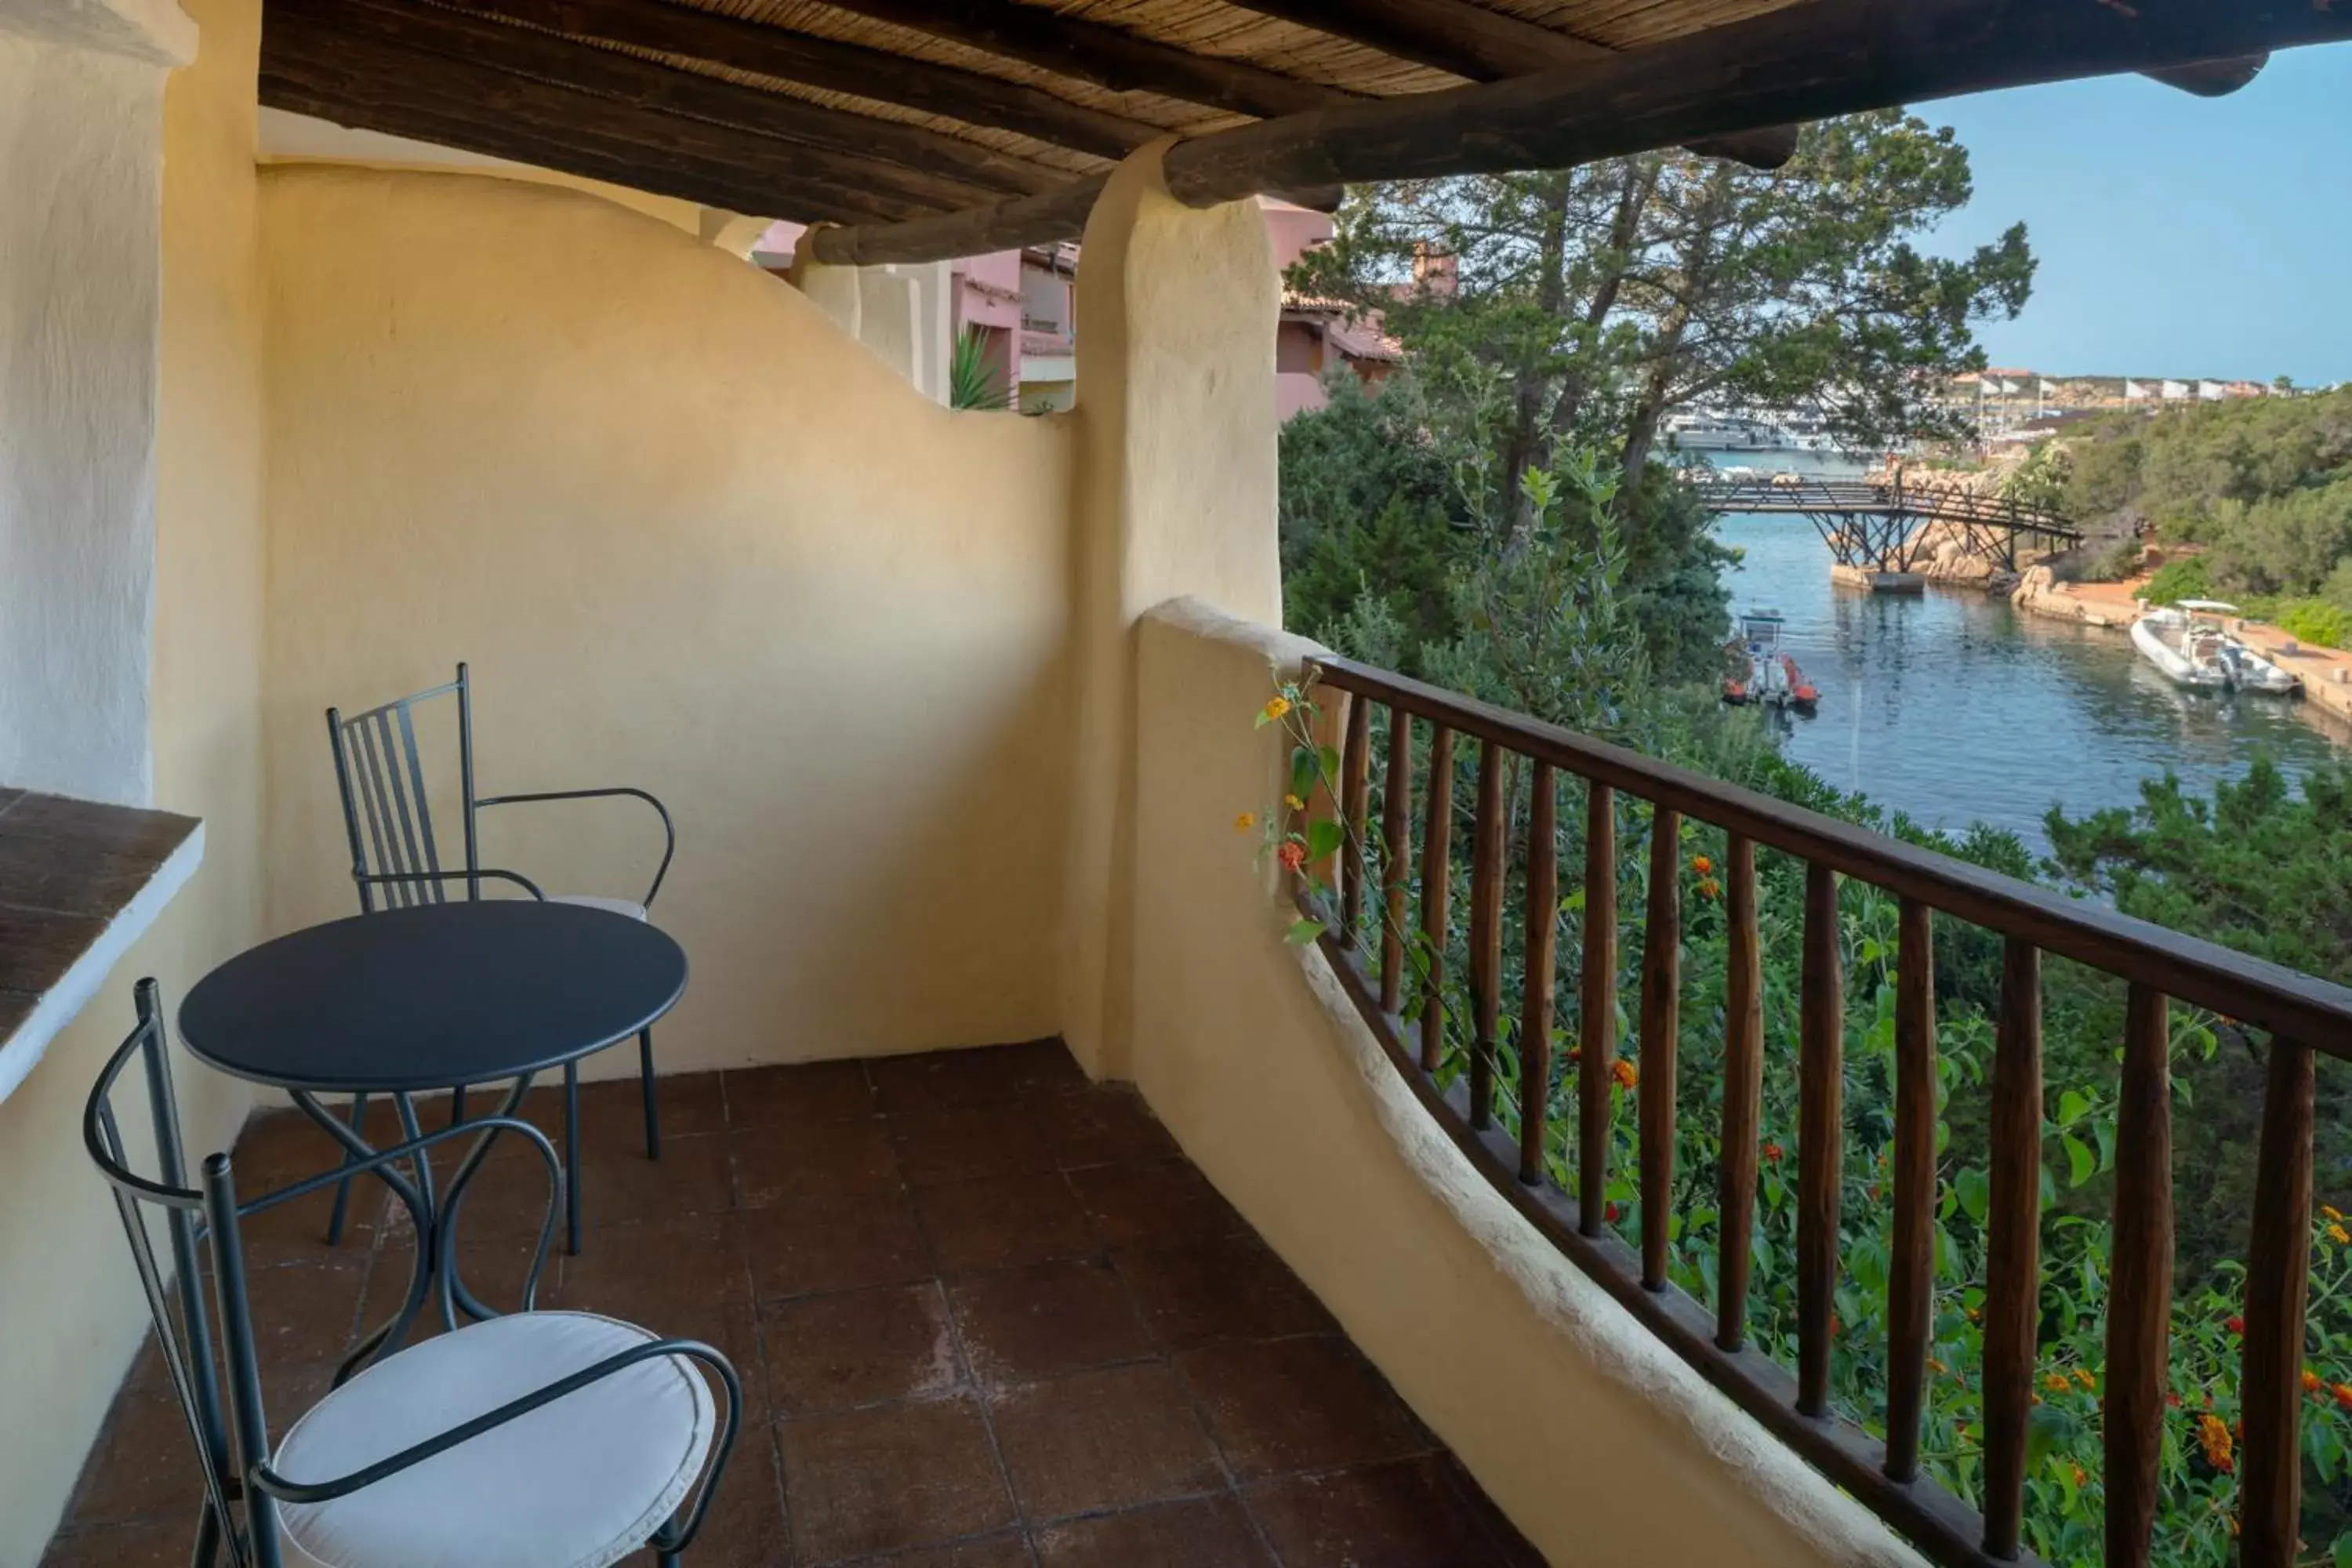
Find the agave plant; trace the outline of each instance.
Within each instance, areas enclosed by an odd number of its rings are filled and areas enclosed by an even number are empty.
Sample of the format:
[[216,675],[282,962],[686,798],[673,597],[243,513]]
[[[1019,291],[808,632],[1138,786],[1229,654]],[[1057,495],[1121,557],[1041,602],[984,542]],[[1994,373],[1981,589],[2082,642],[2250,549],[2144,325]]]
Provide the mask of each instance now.
[[968,325],[962,329],[953,347],[949,368],[949,407],[960,410],[1003,411],[1012,406],[1012,395],[1003,374],[990,359],[987,339],[979,328]]

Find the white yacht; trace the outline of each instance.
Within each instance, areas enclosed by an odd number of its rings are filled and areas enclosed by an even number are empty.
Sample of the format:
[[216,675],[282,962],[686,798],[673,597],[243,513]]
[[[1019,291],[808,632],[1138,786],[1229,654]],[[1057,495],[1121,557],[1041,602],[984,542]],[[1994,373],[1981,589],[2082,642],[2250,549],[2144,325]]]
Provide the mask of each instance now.
[[2132,625],[2131,637],[2139,654],[2176,684],[2191,689],[2287,695],[2300,691],[2302,680],[2228,633],[2222,616],[2237,614],[2237,607],[2219,600],[2192,599],[2149,611]]
[[1788,437],[1770,422],[1738,416],[1693,412],[1669,416],[1662,430],[1675,447],[1683,451],[1754,451],[1784,448],[1790,444]]

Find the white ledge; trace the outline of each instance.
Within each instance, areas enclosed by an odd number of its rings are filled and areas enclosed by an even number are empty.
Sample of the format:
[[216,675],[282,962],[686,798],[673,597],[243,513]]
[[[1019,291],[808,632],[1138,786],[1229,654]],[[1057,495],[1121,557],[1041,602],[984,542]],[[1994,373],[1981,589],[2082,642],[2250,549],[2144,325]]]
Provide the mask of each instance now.
[[13,33],[52,44],[112,54],[169,69],[191,64],[197,52],[197,27],[173,0],[0,0],[0,33]]
[[155,921],[202,861],[205,830],[200,821],[161,863],[138,892],[113,915],[109,923],[57,983],[50,986],[14,1031],[0,1040],[0,1101],[5,1101],[39,1062],[50,1043],[92,998],[118,962]]

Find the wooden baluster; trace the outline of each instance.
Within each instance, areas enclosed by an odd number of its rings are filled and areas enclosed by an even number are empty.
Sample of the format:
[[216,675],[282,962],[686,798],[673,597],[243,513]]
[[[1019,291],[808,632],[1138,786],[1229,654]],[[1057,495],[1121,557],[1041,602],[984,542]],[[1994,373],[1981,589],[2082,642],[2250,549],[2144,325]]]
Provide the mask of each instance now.
[[1402,707],[1391,705],[1390,711],[1390,748],[1385,774],[1383,822],[1385,906],[1380,960],[1381,1012],[1394,1016],[1402,1007],[1404,964],[1403,942],[1409,891],[1412,718]]
[[1491,1123],[1496,1072],[1496,1046],[1501,958],[1501,905],[1506,863],[1502,778],[1503,747],[1489,740],[1482,744],[1477,777],[1471,892],[1470,963],[1475,1040],[1469,1073],[1469,1119],[1471,1127],[1483,1130]]
[[2270,1049],[2243,1308],[2245,1328],[2241,1395],[2244,1431],[2242,1467],[2239,1563],[2244,1568],[2286,1568],[2295,1561],[2301,1501],[2300,1412],[2304,1395],[2300,1382],[2309,1267],[2315,1100],[2315,1053],[2297,1041],[2274,1037]]
[[1666,1287],[1670,1222],[1673,1216],[1679,1014],[1681,913],[1680,909],[1679,814],[1660,805],[1654,809],[1651,834],[1648,900],[1643,938],[1638,1092],[1643,1280],[1645,1289],[1657,1292]]
[[1519,1038],[1520,1181],[1533,1185],[1544,1177],[1555,1005],[1557,927],[1559,916],[1555,772],[1550,763],[1534,763],[1528,838],[1522,1015]]
[[2006,1560],[2018,1556],[2039,1312],[2039,1215],[2042,1149],[2042,1019],[2040,952],[2023,938],[2010,937],[2005,943],[1990,1094],[1987,1298],[1983,1310],[1984,1548],[1988,1556]]
[[1349,695],[1341,756],[1339,814],[1344,836],[1340,876],[1339,945],[1351,952],[1358,944],[1364,901],[1367,816],[1369,810],[1370,699],[1360,694]]
[[1617,929],[1615,820],[1613,790],[1604,784],[1589,782],[1580,997],[1579,1171],[1580,1230],[1589,1237],[1601,1234],[1605,1225],[1615,1045]]
[[1932,917],[1927,906],[1906,898],[1899,910],[1895,1036],[1895,1147],[1892,1175],[1893,1252],[1890,1273],[1889,1380],[1885,1474],[1906,1483],[1916,1476],[1927,1352],[1932,1331],[1936,1197],[1937,1047]]
[[2116,1144],[2105,1399],[2105,1563],[2109,1568],[2139,1568],[2149,1562],[2164,1423],[2174,1238],[2170,1163],[2168,1003],[2162,994],[2136,984],[2128,993]]
[[1445,1002],[1444,997],[1450,906],[1450,851],[1452,817],[1454,731],[1444,724],[1433,724],[1422,866],[1422,927],[1426,947],[1426,965],[1420,1025],[1420,1065],[1424,1072],[1435,1073],[1443,1062]]
[[1728,947],[1726,999],[1723,1121],[1720,1163],[1717,1347],[1730,1352],[1745,1345],[1747,1296],[1751,1268],[1753,1216],[1758,1186],[1762,1067],[1762,988],[1753,842],[1743,836],[1731,835],[1727,847],[1725,874]]
[[1813,1418],[1827,1415],[1839,1243],[1843,1150],[1843,991],[1836,874],[1825,866],[1807,866],[1801,994],[1798,1255],[1799,1412]]

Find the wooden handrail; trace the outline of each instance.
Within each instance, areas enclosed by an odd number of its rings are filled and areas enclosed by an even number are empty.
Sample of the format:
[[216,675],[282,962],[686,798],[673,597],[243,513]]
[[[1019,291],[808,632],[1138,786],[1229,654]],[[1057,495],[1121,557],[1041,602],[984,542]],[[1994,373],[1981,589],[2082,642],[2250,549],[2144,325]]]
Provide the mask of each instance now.
[[[1320,941],[1344,987],[1422,1104],[1496,1191],[1645,1327],[1781,1439],[1937,1563],[1958,1568],[2035,1561],[2021,1547],[2041,1289],[2042,953],[2075,959],[2126,983],[2103,1423],[2106,1562],[2138,1568],[2150,1561],[2166,1407],[2173,1247],[2168,1008],[2182,1002],[2273,1033],[2245,1296],[2242,1561],[2282,1568],[2292,1560],[2299,1516],[2301,1335],[2308,1278],[2315,1055],[2352,1058],[2352,991],[1381,669],[1328,656],[1308,660],[1310,677],[1348,700],[1342,795],[1358,818],[1370,809],[1374,703],[1387,706],[1381,865],[1369,866],[1363,826],[1350,822],[1338,906],[1343,920]],[[1983,1311],[1980,1514],[1944,1490],[1919,1465],[1937,1272],[1936,910],[2004,938],[1991,1069]],[[1832,1402],[1843,1186],[1844,992],[1838,888],[1849,878],[1897,898],[1885,1440],[1853,1423]],[[1727,963],[1714,1302],[1701,1303],[1670,1280],[1682,920],[1679,842],[1686,821],[1726,831],[1722,892]],[[1748,1341],[1753,1229],[1762,1139],[1763,1003],[1755,848],[1761,844],[1803,862],[1794,1259],[1796,1365],[1782,1367]],[[1563,773],[1585,783],[1573,1178],[1554,1161],[1553,1009],[1558,896],[1556,788]],[[1620,795],[1648,804],[1648,883],[1641,911],[1639,1058],[1616,1064],[1620,862]],[[1610,1163],[1617,1079],[1637,1089],[1638,1251],[1619,1237]],[[1471,841],[1468,1016],[1448,1016],[1450,844],[1461,825]],[[1429,725],[1415,987],[1406,987],[1403,937],[1410,904],[1415,721]],[[1515,1040],[1499,1037],[1503,942],[1516,868],[1523,868],[1521,1009]],[[1475,807],[1457,826],[1452,788],[1463,742],[1479,744]],[[1358,929],[1369,909],[1385,928],[1375,944]],[[1517,1047],[1516,1082],[1497,1071],[1504,1047]],[[1419,1009],[1416,1043],[1396,1009]]]
[[1345,658],[1325,656],[1310,662],[1325,684],[1444,725],[1454,735],[1478,739],[1727,830],[1954,916],[2253,1026],[2292,1037],[2324,1054],[2352,1061],[2352,989],[1905,843],[1850,824],[1389,671]]

